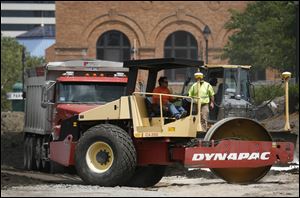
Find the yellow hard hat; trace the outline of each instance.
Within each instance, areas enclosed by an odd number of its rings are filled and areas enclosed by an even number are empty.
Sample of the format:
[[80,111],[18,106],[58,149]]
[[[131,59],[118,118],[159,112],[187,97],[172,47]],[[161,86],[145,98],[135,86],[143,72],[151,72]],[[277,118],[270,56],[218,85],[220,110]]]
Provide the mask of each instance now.
[[205,78],[204,77],[203,73],[199,72],[196,72],[194,75],[195,78],[198,79],[200,78],[201,79]]

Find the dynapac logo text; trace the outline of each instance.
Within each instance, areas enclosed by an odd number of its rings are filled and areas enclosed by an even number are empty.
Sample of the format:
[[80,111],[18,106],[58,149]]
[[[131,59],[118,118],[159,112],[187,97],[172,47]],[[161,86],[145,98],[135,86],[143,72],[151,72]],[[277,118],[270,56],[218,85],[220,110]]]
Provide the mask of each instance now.
[[192,161],[198,161],[207,160],[205,161],[214,160],[258,160],[256,159],[264,160],[268,160],[270,157],[270,152],[264,152],[262,153],[255,152],[251,153],[195,153],[193,156]]

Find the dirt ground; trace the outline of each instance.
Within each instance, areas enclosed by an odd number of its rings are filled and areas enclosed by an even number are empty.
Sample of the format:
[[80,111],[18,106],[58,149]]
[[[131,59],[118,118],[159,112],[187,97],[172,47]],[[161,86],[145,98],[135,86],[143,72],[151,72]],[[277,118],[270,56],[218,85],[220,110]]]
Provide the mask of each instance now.
[[[80,183],[75,183],[71,180],[60,183],[47,182],[33,183],[33,179],[23,179],[26,185],[19,185],[1,189],[1,197],[8,197],[12,196],[16,197],[23,196],[31,196],[40,197],[51,196],[55,197],[74,196],[97,197],[163,197],[167,196],[178,197],[205,197],[209,196],[224,197],[275,197],[295,197],[299,196],[299,175],[290,173],[270,173],[257,183],[248,185],[241,185],[229,184],[220,179],[195,178],[191,178],[180,176],[174,176],[164,177],[156,186],[149,188],[114,187],[103,187],[87,185],[84,185]],[[16,177],[17,181],[20,177]],[[29,180],[31,183],[26,182]]]
[[[21,122],[23,118],[13,119],[13,116],[6,116],[7,122],[3,124],[1,123],[1,197],[22,196],[54,196],[58,197],[65,196],[83,196],[100,197],[105,196],[109,197],[116,196],[134,197],[141,196],[156,196],[160,197],[167,196],[185,197],[198,196],[234,197],[239,196],[259,197],[263,196],[284,197],[299,197],[299,166],[289,171],[278,171],[273,169],[261,180],[258,183],[246,185],[229,184],[218,178],[208,171],[199,169],[193,170],[181,169],[177,167],[170,167],[165,176],[158,184],[150,188],[115,187],[111,188],[95,186],[85,185],[80,178],[75,175],[63,174],[50,174],[38,172],[22,170],[23,162],[23,136],[22,132],[14,132],[9,130],[8,123],[17,129],[16,122]],[[279,130],[283,128],[284,124],[284,116],[275,116],[264,121],[264,126],[270,130]],[[299,112],[290,115],[292,132],[299,134]],[[299,146],[297,146],[295,156],[299,159]],[[1,115],[1,121],[4,120]],[[297,144],[299,145],[299,138]]]

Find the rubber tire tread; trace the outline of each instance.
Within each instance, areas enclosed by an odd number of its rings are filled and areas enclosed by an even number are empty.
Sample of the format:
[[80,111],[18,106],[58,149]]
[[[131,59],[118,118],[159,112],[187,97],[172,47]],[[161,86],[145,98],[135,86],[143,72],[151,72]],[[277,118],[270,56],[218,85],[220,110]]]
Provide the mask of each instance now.
[[[79,140],[77,145],[75,149],[75,166],[78,174],[86,183],[91,184],[110,187],[126,184],[129,179],[131,178],[134,173],[137,162],[137,156],[135,148],[131,138],[126,131],[119,127],[111,124],[102,124],[91,127],[87,130],[82,136]],[[96,173],[90,170],[86,162],[86,153],[90,145],[98,141],[102,141],[108,144],[112,148],[114,155],[114,161],[111,167],[106,171],[102,173]]]
[[[40,136],[36,136],[35,139],[36,137],[35,153],[35,162],[36,170],[41,170],[42,168],[41,154],[42,140]],[[39,150],[38,153],[39,151],[39,155],[38,157],[37,150]]]
[[28,157],[29,159],[28,152],[28,147],[29,149],[28,144],[29,138],[26,136],[24,136],[24,140],[23,151],[23,166],[24,170],[29,170],[27,169],[28,165]]
[[28,146],[27,149],[27,170],[36,170],[35,157],[35,144],[36,146],[35,137],[33,136],[28,136],[27,139],[28,137],[27,146]]
[[162,178],[164,175],[166,168],[166,166],[160,165],[153,165],[151,166],[141,166],[137,167],[135,172],[133,176],[127,184],[127,186],[134,187],[151,187],[158,183]]

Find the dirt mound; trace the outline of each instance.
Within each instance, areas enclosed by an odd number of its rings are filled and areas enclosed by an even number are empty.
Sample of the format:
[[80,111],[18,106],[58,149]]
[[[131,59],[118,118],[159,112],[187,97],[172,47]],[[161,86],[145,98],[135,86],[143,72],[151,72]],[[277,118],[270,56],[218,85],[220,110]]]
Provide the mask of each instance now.
[[24,123],[24,113],[22,112],[1,112],[1,134],[4,132],[21,132],[23,131]]
[[1,167],[4,166],[12,167],[20,169],[23,168],[23,133],[22,133],[21,133],[1,132]]
[[167,167],[165,174],[165,176],[183,176],[189,178],[201,178],[212,179],[216,179],[217,177],[212,172],[200,169],[190,169],[186,168],[179,164],[174,164],[176,165],[171,165]]
[[[285,118],[284,114],[280,114],[282,115],[277,115],[267,119],[263,120],[262,122],[264,126],[268,130],[281,130],[284,128],[285,122]],[[289,115],[290,120],[290,124],[292,132],[298,134],[299,134],[299,112],[296,112]]]
[[23,137],[24,117],[24,113],[22,112],[1,112],[1,167],[4,166],[13,167],[18,169],[23,168]]
[[24,176],[13,175],[6,173],[2,173],[1,171],[1,190],[4,190],[13,186],[23,186],[36,184],[47,183],[40,180],[35,179],[26,177]]

